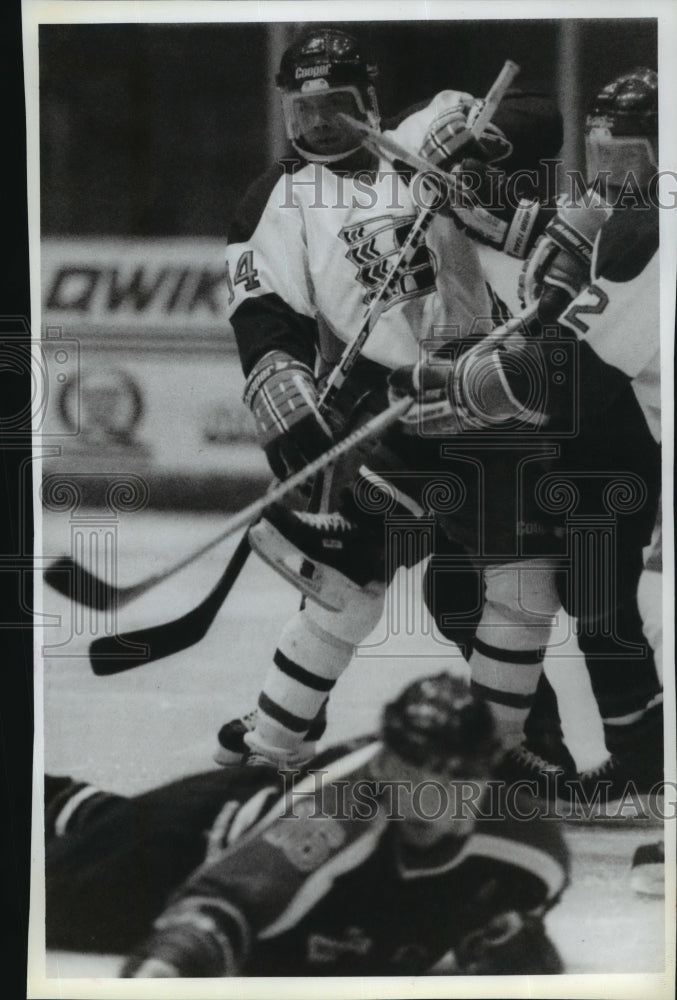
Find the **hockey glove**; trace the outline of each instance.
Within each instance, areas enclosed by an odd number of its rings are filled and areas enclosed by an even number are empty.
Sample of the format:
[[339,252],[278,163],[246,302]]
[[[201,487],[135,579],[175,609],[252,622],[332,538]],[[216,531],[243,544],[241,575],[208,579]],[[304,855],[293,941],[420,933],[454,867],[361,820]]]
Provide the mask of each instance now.
[[453,370],[453,364],[448,360],[441,357],[439,363],[427,363],[419,362],[412,366],[401,367],[391,372],[388,378],[388,389],[389,401],[391,405],[406,396],[413,398],[416,404],[400,419],[409,433],[451,435],[460,433],[468,427],[469,415],[453,405],[450,388]]
[[309,367],[282,351],[271,351],[258,361],[247,380],[243,399],[253,413],[259,439],[274,474],[280,479],[284,479],[294,472],[299,470],[328,449],[332,443],[331,431],[318,410],[315,380]]
[[587,206],[566,201],[559,204],[557,214],[548,225],[523,267],[519,283],[519,294],[523,305],[538,304],[537,317],[541,323],[554,323],[569,304],[590,281],[590,272],[594,242],[610,211],[599,196],[590,197]]
[[[538,200],[519,198],[516,205],[513,197],[507,198],[504,187],[506,178],[500,167],[500,162],[511,155],[513,147],[502,131],[493,123],[488,124],[479,139],[473,139],[469,130],[485,102],[478,100],[470,100],[443,112],[434,120],[421,148],[421,155],[440,168],[455,173],[463,190],[475,203],[471,208],[456,194],[449,192],[447,206],[443,211],[452,216],[457,225],[478,240],[519,258],[524,258],[532,247],[548,221]],[[468,141],[451,155],[450,150],[464,130],[468,130]],[[498,170],[489,165],[499,163]]]
[[458,967],[458,975],[528,975],[561,974],[564,970],[561,958],[556,948],[548,936],[542,921],[536,917],[522,916],[515,910],[492,918],[483,928],[468,935],[454,951]]
[[[495,162],[509,156],[512,151],[512,146],[500,129],[492,123],[488,123],[479,139],[475,139],[469,131],[482,108],[484,101],[474,100],[468,95],[460,95],[462,99],[460,104],[443,111],[434,119],[427,133],[420,150],[420,155],[444,171],[449,171],[470,157],[476,164],[486,164]],[[456,146],[457,138],[467,131],[467,142],[459,148]]]
[[197,978],[234,976],[239,974],[232,944],[221,925],[226,922],[218,902],[207,898],[186,897],[171,907],[155,921],[153,934],[125,964],[121,974],[121,978]]
[[[475,100],[468,94],[459,94],[459,103],[443,111],[433,120],[419,152],[421,156],[437,167],[458,177],[456,187],[442,192],[446,202],[438,207],[441,213],[451,217],[458,226],[482,233],[489,242],[497,243],[504,235],[501,228],[484,208],[491,185],[492,172],[488,165],[510,155],[513,147],[499,128],[489,122],[479,139],[475,138],[470,130],[483,105],[482,100]],[[475,202],[475,208],[466,207]]]
[[[522,356],[531,349],[525,339],[517,334],[501,347],[479,343],[459,356],[459,343],[448,345],[430,360],[395,370],[389,377],[389,393],[391,404],[406,395],[414,398],[417,404],[400,419],[408,431],[430,436],[455,434],[473,430],[484,430],[517,420],[522,424],[539,426],[547,420],[544,413],[529,408],[520,400],[533,398],[533,364],[521,364]],[[511,373],[510,383],[505,370]]]

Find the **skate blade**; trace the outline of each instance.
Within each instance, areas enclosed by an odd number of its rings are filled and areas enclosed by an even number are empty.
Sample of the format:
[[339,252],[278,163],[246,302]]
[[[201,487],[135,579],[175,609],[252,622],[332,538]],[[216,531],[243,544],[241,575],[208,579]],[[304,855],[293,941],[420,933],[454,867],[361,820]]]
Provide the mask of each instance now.
[[664,863],[656,863],[654,864],[646,864],[638,866],[632,873],[630,879],[631,888],[638,894],[656,897],[665,897],[665,867]]
[[363,593],[364,589],[337,571],[309,559],[292,546],[284,536],[269,522],[261,521],[249,530],[249,539],[253,550],[269,565],[289,581],[308,598],[315,601],[328,611],[337,612],[345,610],[348,597]]

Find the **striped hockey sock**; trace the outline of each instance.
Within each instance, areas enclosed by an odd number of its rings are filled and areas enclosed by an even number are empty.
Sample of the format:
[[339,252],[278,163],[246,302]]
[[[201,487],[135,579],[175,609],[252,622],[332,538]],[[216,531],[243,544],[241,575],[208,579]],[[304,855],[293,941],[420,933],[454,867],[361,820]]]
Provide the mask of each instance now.
[[472,688],[475,694],[490,703],[496,722],[499,737],[506,748],[519,744],[524,739],[524,726],[532,704],[543,666],[544,649],[540,648],[532,649],[514,649],[491,645],[476,637],[470,663],[472,678]]
[[304,736],[341,675],[351,662],[355,646],[371,632],[380,618],[383,606],[383,592],[352,602],[341,612],[329,612],[310,601],[285,626],[259,698],[256,727],[244,737],[251,749],[265,754],[278,751],[289,756],[299,750]]
[[269,748],[291,752],[296,751],[327,697],[352,658],[353,648],[317,626],[308,615],[301,610],[285,627],[258,701],[258,714],[255,729],[244,738],[251,749],[265,751]]
[[491,705],[496,720],[498,734],[506,749],[518,744],[524,739],[524,727],[542,671],[545,652],[550,636],[553,615],[559,606],[554,584],[554,577],[548,566],[536,560],[485,569],[486,599],[469,663],[473,690]]

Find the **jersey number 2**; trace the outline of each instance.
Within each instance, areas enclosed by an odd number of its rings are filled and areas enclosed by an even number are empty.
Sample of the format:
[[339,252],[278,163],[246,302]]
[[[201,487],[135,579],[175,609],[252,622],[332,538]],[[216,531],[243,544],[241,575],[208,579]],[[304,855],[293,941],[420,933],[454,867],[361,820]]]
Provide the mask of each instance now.
[[586,296],[592,297],[592,301],[584,302],[580,301],[580,297],[574,301],[561,317],[561,321],[573,327],[585,335],[589,330],[589,325],[579,318],[580,314],[596,315],[601,314],[609,303],[608,295],[599,286],[592,284],[586,290]]

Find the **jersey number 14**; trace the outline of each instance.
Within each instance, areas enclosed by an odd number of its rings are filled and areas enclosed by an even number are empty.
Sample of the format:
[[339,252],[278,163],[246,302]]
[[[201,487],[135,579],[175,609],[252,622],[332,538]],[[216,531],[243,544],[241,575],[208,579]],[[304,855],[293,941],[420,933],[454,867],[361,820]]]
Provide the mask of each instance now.
[[243,282],[245,291],[248,292],[258,289],[260,285],[258,278],[258,271],[254,268],[253,250],[249,249],[242,253],[235,268],[234,276],[231,279],[229,261],[226,262],[225,276],[228,289],[228,304],[231,305],[235,297],[235,293],[234,286]]

